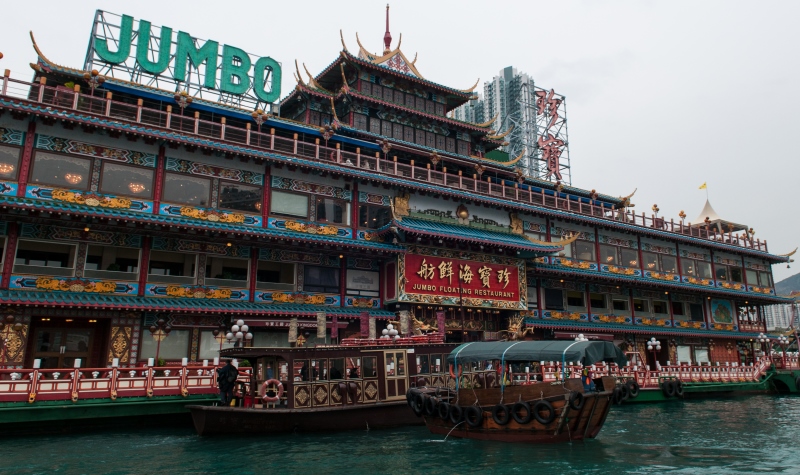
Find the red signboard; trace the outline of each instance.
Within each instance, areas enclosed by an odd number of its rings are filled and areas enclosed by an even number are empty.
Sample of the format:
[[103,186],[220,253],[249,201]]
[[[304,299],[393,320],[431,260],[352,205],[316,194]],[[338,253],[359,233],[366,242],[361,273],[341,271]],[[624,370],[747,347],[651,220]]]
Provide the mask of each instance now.
[[405,257],[405,282],[404,291],[408,294],[420,294],[450,297],[475,298],[489,300],[520,301],[519,286],[519,269],[513,265],[504,265],[468,260],[408,254]]

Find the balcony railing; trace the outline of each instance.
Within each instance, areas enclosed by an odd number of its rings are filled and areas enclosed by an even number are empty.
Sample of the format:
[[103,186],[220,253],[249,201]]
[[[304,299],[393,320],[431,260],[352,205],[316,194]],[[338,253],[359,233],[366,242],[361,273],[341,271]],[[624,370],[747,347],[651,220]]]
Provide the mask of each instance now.
[[115,101],[111,92],[89,94],[61,87],[47,86],[44,79],[38,84],[11,79],[7,70],[0,84],[0,96],[15,98],[88,114],[165,129],[261,150],[272,151],[295,157],[328,162],[385,175],[389,177],[398,177],[426,184],[435,184],[484,196],[504,199],[626,224],[648,230],[658,230],[759,251],[767,252],[767,242],[745,234],[721,233],[703,223],[688,223],[661,218],[656,215],[638,214],[628,210],[612,210],[586,198],[518,184],[508,180],[482,179],[454,174],[415,165],[413,161],[409,164],[398,163],[395,157],[390,159],[386,156],[347,152],[341,150],[338,143],[331,147],[321,144],[321,138],[312,143],[300,141],[297,133],[291,138],[277,136],[272,128],[262,131],[260,125],[255,131],[248,123],[246,128],[228,126],[223,117],[218,123],[199,119],[199,112],[176,111],[169,105],[166,110],[146,108],[140,98],[136,105]]

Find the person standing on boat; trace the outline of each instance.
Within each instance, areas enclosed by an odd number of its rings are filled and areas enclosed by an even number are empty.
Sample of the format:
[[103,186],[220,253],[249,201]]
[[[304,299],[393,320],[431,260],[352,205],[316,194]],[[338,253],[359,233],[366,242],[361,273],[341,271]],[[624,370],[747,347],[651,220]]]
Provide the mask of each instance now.
[[232,360],[228,359],[225,366],[217,370],[218,379],[218,383],[220,391],[220,403],[225,406],[229,405],[233,398],[233,391],[236,380],[238,376],[238,369],[232,364]]
[[585,392],[596,391],[596,387],[593,378],[593,374],[589,367],[583,367],[581,374],[581,380],[583,384]]

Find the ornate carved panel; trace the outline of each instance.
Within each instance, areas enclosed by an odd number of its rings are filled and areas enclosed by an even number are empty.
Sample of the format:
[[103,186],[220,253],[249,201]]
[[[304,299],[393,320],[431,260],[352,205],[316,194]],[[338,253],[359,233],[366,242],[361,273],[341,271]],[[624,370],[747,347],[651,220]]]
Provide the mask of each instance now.
[[129,326],[112,326],[109,342],[109,350],[107,360],[107,364],[111,364],[114,358],[118,358],[121,365],[122,364],[128,364],[131,360],[131,349],[133,328]]
[[329,389],[327,383],[323,384],[313,384],[313,406],[318,407],[325,406],[329,406]]
[[293,387],[294,391],[294,406],[297,408],[304,408],[311,407],[312,396],[311,393],[311,385],[306,384],[304,385],[296,385]]
[[379,392],[378,389],[377,381],[373,380],[365,380],[363,383],[363,402],[377,402]]

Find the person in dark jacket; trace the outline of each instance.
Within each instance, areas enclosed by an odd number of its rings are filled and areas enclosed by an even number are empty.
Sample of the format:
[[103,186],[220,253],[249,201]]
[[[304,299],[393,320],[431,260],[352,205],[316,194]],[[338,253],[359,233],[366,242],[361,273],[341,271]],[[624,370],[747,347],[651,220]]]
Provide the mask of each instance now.
[[229,405],[233,398],[233,391],[238,373],[238,369],[232,364],[232,360],[228,359],[225,366],[217,370],[218,384],[220,391],[220,403],[225,406]]

